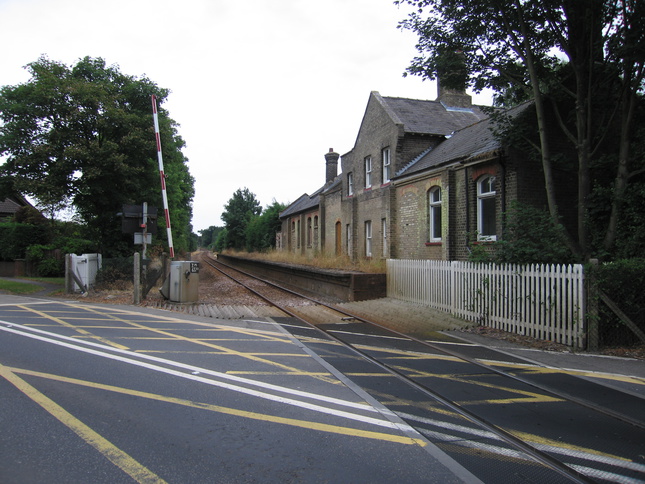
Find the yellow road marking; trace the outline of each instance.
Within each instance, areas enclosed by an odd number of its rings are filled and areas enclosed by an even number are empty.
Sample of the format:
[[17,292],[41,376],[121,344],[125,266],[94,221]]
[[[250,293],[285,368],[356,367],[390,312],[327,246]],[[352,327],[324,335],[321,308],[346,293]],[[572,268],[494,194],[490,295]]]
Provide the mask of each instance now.
[[[114,316],[110,316],[111,318],[136,327],[171,338],[175,340],[186,341],[195,344],[204,346],[218,350],[228,355],[232,355],[258,362],[271,366],[274,366],[295,373],[300,373],[299,369],[250,354],[210,343],[205,342],[202,340],[183,336],[167,332],[163,330],[152,328],[124,319]],[[315,376],[317,378],[328,383],[333,383],[337,381],[334,377],[326,376],[321,377]],[[86,308],[89,312],[98,312],[92,308]]]
[[547,438],[536,435],[510,429],[505,429],[506,431],[523,440],[569,450],[577,451],[599,456],[612,458],[628,462],[633,462],[633,460],[627,458],[606,453],[594,449],[577,446],[560,441]]
[[204,410],[257,420],[293,426],[313,430],[355,437],[359,437],[409,445],[415,445],[426,446],[425,440],[378,432],[368,431],[296,419],[287,418],[247,411],[226,407],[155,394],[87,381],[23,369],[11,368],[11,372],[67,383],[138,397]]
[[[565,369],[544,367],[526,363],[517,363],[507,362],[485,359],[476,359],[486,365],[513,369],[517,369],[546,374],[563,374],[589,377],[642,385],[645,385],[645,379],[640,377],[625,375],[573,369]],[[440,360],[449,361],[462,362],[464,361],[454,356],[404,352],[400,350],[394,349],[376,347],[369,345],[356,346],[366,350],[377,350],[381,352],[393,354],[395,359],[425,360]],[[451,374],[446,376],[452,378]]]
[[76,331],[85,337],[89,338],[94,339],[110,346],[120,349],[130,349],[127,347],[113,342],[107,339],[93,335],[93,334],[63,320],[59,318],[50,315],[41,311],[25,306],[17,306],[25,310],[34,313],[40,316],[72,329]]
[[25,381],[17,376],[8,368],[0,364],[0,375],[48,412],[98,451],[111,462],[139,483],[165,483],[165,481],[93,430]]

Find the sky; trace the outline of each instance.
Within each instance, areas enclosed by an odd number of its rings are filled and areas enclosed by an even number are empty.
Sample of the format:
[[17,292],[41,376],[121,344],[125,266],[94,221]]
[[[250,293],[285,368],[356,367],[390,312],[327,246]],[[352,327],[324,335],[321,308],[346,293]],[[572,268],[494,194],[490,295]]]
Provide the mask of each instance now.
[[[274,201],[286,204],[321,187],[325,181],[325,154],[331,148],[342,155],[352,150],[371,90],[385,96],[436,100],[436,83],[402,75],[415,54],[416,35],[396,28],[399,21],[406,17],[408,10],[394,5],[392,0],[117,0],[106,2],[86,0],[0,0],[0,22],[4,39],[0,57],[0,85],[16,85],[30,79],[24,66],[42,55],[71,66],[85,56],[104,58],[108,65],[117,64],[124,75],[145,76],[171,93],[164,107],[179,125],[178,133],[187,144],[183,151],[196,184],[192,220],[194,233],[212,226],[223,226],[220,215],[237,189],[248,188],[264,208]],[[491,104],[485,93],[472,98],[476,104]],[[150,145],[156,157],[154,138]]]

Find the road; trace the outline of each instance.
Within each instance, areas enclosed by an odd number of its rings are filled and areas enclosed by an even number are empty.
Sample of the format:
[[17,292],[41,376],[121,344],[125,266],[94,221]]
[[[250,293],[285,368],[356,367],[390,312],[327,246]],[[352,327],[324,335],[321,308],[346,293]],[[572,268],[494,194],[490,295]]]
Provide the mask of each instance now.
[[0,296],[0,481],[4,483],[101,483],[158,482],[181,483],[327,482],[339,483],[479,482],[477,478],[275,324],[259,321],[206,322],[161,311],[143,312],[107,306]]

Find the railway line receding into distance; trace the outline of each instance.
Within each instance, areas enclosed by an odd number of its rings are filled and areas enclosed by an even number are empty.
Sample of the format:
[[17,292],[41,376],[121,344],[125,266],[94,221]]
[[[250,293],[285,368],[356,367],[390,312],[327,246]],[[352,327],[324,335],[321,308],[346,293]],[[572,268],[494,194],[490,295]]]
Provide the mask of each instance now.
[[377,322],[345,310],[338,305],[313,298],[223,264],[208,253],[200,253],[203,270],[214,270],[244,287],[265,305],[273,306],[278,311],[272,320],[348,377],[435,445],[467,468],[478,469],[475,475],[487,475],[491,482],[503,472],[506,482],[645,482],[645,400],[640,396],[561,370],[540,366],[506,353],[441,335],[430,340],[416,338],[388,328],[383,321]]

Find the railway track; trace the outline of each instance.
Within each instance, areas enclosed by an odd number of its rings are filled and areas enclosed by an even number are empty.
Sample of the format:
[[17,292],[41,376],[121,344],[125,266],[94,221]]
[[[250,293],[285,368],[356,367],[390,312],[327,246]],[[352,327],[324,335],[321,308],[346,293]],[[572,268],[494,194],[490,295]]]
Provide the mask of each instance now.
[[637,395],[623,392],[562,371],[531,365],[517,357],[479,346],[462,344],[458,341],[426,341],[411,337],[325,302],[279,286],[223,264],[203,252],[200,261],[246,288],[265,303],[276,306],[285,316],[272,318],[285,329],[345,374],[435,445],[487,482],[496,482],[504,474],[504,482],[645,482],[645,401]]

